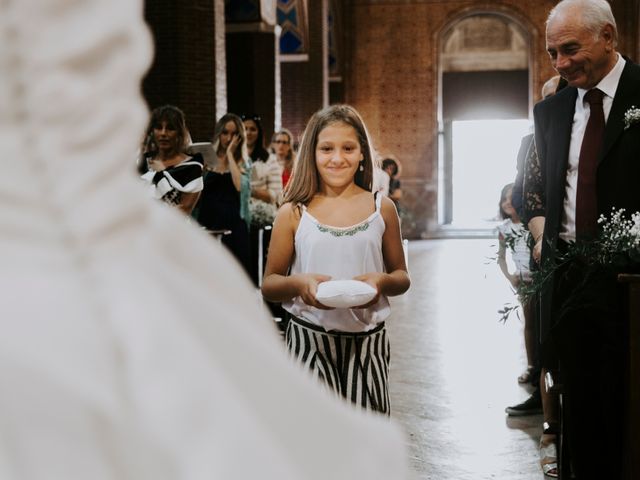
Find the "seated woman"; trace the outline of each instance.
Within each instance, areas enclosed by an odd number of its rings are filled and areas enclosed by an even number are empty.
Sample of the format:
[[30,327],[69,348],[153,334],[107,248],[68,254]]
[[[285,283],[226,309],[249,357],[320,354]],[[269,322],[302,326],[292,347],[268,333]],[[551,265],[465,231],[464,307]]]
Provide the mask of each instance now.
[[152,111],[150,120],[146,130],[145,137],[141,150],[142,154],[138,166],[141,178],[149,184],[153,196],[169,204],[174,205],[188,215],[191,213],[203,188],[203,159],[200,154],[188,155],[185,150],[190,142],[190,136],[187,129],[184,114],[179,108],[169,105],[156,108]]
[[[282,185],[281,170],[277,160],[264,148],[264,132],[261,123],[260,117],[253,115],[249,116],[243,115],[243,123],[245,128],[246,134],[247,151],[252,163],[251,180],[251,208],[257,208],[252,205],[259,201],[272,205],[273,214],[275,215],[275,205],[280,196],[282,189]],[[254,225],[259,219],[253,218]]]
[[[270,230],[263,230],[260,236],[260,230],[272,224],[277,210],[277,201],[281,198],[282,186],[281,169],[276,159],[264,148],[264,133],[260,117],[253,115],[242,115],[243,121],[246,133],[247,149],[252,162],[251,173],[251,197],[249,205],[252,219],[250,229],[251,267],[251,276],[256,286],[260,285],[260,263],[264,264],[266,257],[266,248],[269,242],[270,236]],[[262,239],[262,248],[259,247]]]
[[228,112],[216,124],[212,143],[216,156],[216,164],[205,166],[204,188],[194,216],[201,225],[209,230],[230,230],[231,234],[222,236],[222,243],[226,245],[248,273],[250,264],[249,237],[250,211],[248,206],[250,193],[250,163],[246,149],[246,140],[244,126],[239,116]]

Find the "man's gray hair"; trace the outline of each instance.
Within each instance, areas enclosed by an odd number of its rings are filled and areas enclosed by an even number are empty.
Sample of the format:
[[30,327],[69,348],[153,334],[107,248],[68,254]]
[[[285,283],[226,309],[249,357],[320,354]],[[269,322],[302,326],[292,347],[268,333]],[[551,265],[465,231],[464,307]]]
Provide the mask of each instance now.
[[580,12],[584,27],[589,31],[595,35],[599,35],[603,27],[608,24],[612,25],[614,36],[614,46],[617,42],[617,26],[608,0],[562,0],[551,10],[547,19],[547,25],[559,14],[574,9]]

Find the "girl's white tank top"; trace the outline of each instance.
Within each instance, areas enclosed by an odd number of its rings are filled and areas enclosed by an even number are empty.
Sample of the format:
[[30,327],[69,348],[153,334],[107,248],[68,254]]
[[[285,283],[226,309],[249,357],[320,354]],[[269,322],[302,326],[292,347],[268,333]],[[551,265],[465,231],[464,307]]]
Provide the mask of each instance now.
[[[322,224],[309,213],[305,206],[295,235],[295,258],[289,274],[312,273],[328,275],[334,280],[352,279],[356,276],[366,273],[385,272],[382,251],[382,237],[386,227],[380,209],[382,195],[376,195],[375,204],[375,212],[362,222],[349,227],[335,227]],[[377,303],[365,309],[338,308],[331,310],[323,310],[307,305],[299,296],[283,303],[283,308],[293,315],[323,328],[327,331],[335,330],[345,332],[363,332],[373,329],[390,315],[390,306],[387,298],[381,295]]]

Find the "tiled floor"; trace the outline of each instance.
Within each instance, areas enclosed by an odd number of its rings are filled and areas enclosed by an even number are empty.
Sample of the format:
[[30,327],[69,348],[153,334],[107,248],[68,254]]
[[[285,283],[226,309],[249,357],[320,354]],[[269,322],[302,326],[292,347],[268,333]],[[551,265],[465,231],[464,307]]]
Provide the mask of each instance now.
[[526,365],[520,319],[512,315],[505,325],[500,323],[497,311],[514,297],[493,258],[497,249],[495,240],[426,240],[410,242],[408,259],[413,285],[406,295],[392,299],[393,316],[389,324],[392,354],[391,363],[391,390],[392,414],[406,429],[416,480],[482,480],[486,479],[539,480],[545,478],[539,467],[537,444],[541,430],[542,416],[508,418],[503,409],[528,397],[528,391],[517,383],[516,378]]

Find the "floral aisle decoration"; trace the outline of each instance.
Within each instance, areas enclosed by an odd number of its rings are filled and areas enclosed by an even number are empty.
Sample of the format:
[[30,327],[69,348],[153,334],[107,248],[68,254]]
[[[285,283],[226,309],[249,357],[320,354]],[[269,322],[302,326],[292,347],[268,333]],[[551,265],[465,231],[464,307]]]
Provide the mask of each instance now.
[[251,222],[253,226],[260,228],[271,225],[274,221],[277,212],[277,208],[275,204],[265,202],[255,198],[251,198],[250,201],[249,206],[251,214]]
[[[576,289],[571,292],[562,310],[569,310],[578,306],[590,304],[596,305],[600,296],[598,290],[606,286],[597,279],[614,277],[619,273],[640,271],[640,212],[635,212],[629,216],[624,209],[613,208],[609,216],[601,215],[598,221],[600,228],[598,236],[592,240],[578,241],[570,244],[566,252],[546,260],[539,269],[531,272],[531,281],[521,283],[517,291],[522,303],[532,300],[545,288],[556,274],[569,275],[578,280]],[[499,312],[501,321],[506,321],[510,314],[517,309],[517,305],[506,304]],[[597,305],[605,309],[607,305]]]
[[[520,306],[528,299],[522,295],[524,284],[523,278],[521,276],[520,282],[517,288],[511,287],[512,291],[518,295],[519,299],[519,303],[513,303],[509,302],[504,304],[503,308],[497,311],[500,315],[500,320],[503,324],[513,312],[520,318],[519,311]],[[504,234],[504,242],[505,248],[515,253],[515,249],[521,238],[525,238],[527,245],[532,245],[532,237],[529,231],[525,229],[512,230]],[[498,260],[498,254],[490,258],[491,264]]]

